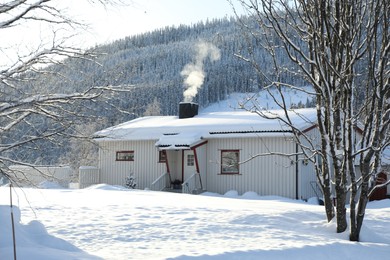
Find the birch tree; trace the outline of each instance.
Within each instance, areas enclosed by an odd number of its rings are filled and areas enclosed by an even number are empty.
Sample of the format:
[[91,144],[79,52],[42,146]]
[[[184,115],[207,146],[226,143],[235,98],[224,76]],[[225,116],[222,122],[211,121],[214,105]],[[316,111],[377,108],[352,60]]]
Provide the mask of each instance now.
[[[24,152],[31,151],[37,153],[44,149],[48,149],[47,145],[57,144],[63,136],[82,138],[73,131],[75,124],[81,124],[84,120],[82,111],[88,110],[88,102],[95,102],[103,97],[106,91],[112,91],[110,87],[90,86],[76,93],[71,90],[60,93],[53,92],[53,86],[50,85],[52,77],[62,77],[55,70],[49,69],[51,65],[64,65],[66,59],[90,59],[94,57],[95,53],[78,48],[72,40],[75,30],[84,26],[83,24],[71,19],[64,10],[58,7],[64,2],[52,0],[14,0],[0,2],[0,36],[2,40],[0,47],[0,52],[2,56],[0,68],[0,169],[2,174],[12,181],[12,175],[8,168],[9,164],[21,164],[34,166],[34,162],[23,160],[23,156],[14,155],[21,147]],[[31,34],[33,38],[20,41],[18,35],[24,33]],[[99,0],[98,3],[103,5],[113,3],[108,0]],[[46,146],[40,146],[43,142]],[[42,80],[43,75],[46,80]]]
[[[305,1],[297,0],[239,0],[256,23],[243,25],[251,36],[261,43],[273,59],[273,63],[265,64],[249,56],[237,55],[253,65],[270,86],[299,88],[286,84],[283,80],[283,75],[298,75],[314,88],[314,95],[316,99],[317,125],[321,139],[320,148],[300,143],[305,154],[315,165],[318,180],[324,194],[326,216],[329,222],[336,215],[337,232],[343,232],[348,228],[346,209],[348,194],[350,194],[350,240],[358,241],[367,203],[372,192],[378,187],[375,183],[380,169],[381,156],[384,149],[389,146],[390,138],[390,117],[389,54],[390,45],[389,39],[390,1],[376,0],[364,0],[332,1],[314,0]],[[292,67],[285,67],[278,65],[276,57],[281,52],[296,65]],[[266,76],[263,71],[269,70],[270,65],[275,72],[275,77]],[[332,185],[336,196],[335,212],[332,202]],[[287,108],[281,97],[280,106],[285,109],[288,122]]]

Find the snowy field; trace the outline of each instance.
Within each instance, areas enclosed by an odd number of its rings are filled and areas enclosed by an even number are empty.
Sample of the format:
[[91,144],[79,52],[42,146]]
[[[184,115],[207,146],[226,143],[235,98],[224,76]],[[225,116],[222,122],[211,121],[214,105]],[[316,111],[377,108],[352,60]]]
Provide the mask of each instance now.
[[[336,235],[334,223],[326,223],[323,207],[309,203],[274,197],[260,197],[250,192],[239,196],[233,191],[223,196],[207,193],[203,195],[190,195],[126,189],[102,184],[81,190],[61,189],[15,189],[13,195],[15,222],[18,259],[152,259],[285,259],[382,259],[390,259],[390,200],[379,201],[369,203],[360,243],[348,242],[348,232]],[[13,259],[9,203],[9,188],[3,187],[0,190],[0,259]],[[19,207],[22,216],[17,216]]]

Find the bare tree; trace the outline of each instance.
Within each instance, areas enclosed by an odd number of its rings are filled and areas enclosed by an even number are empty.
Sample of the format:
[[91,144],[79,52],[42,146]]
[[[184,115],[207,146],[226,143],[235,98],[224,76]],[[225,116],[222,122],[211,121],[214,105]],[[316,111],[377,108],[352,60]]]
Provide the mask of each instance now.
[[[382,152],[390,144],[390,117],[389,52],[390,46],[389,37],[390,1],[376,0],[327,1],[317,0],[239,0],[256,23],[244,25],[250,34],[268,50],[273,62],[267,65],[248,56],[238,55],[253,64],[261,76],[267,80],[270,86],[297,87],[287,84],[282,76],[288,74],[301,77],[314,88],[317,112],[317,127],[321,138],[320,147],[315,147],[307,144],[309,139],[304,142],[297,138],[305,154],[315,165],[317,176],[324,195],[326,215],[329,222],[336,214],[337,232],[344,232],[347,228],[346,202],[350,193],[350,240],[358,242],[367,202],[371,193],[378,187],[375,183],[379,172]],[[280,66],[275,58],[278,55],[284,55],[296,65],[289,67]],[[272,66],[275,72],[275,77],[271,78],[264,74],[265,66]],[[336,213],[332,203],[332,183],[334,183],[336,199]],[[288,122],[287,108],[282,95],[281,108],[285,109]],[[359,168],[355,167],[359,161]]]
[[[88,104],[95,102],[103,97],[105,92],[115,90],[111,87],[91,86],[77,93],[70,90],[65,93],[52,93],[50,77],[62,77],[49,67],[54,64],[61,65],[67,59],[82,59],[91,60],[96,54],[91,51],[86,51],[74,45],[71,40],[75,28],[83,27],[83,24],[71,19],[62,9],[58,8],[60,2],[53,0],[13,0],[0,3],[0,33],[4,45],[0,46],[0,51],[6,59],[2,59],[0,67],[0,168],[2,173],[12,181],[12,175],[8,168],[9,164],[21,164],[34,166],[34,162],[23,160],[23,156],[15,156],[16,151],[22,147],[24,152],[29,149],[37,153],[48,147],[39,145],[43,143],[48,144],[58,143],[58,138],[68,137],[85,138],[75,132],[75,125],[79,124],[88,119],[83,117],[82,111],[88,110]],[[23,44],[13,42],[8,37],[11,31],[15,34],[26,32],[23,28],[27,26],[31,30],[39,28],[35,35],[41,35],[40,40]],[[101,0],[97,3],[105,5],[115,2],[110,0]]]

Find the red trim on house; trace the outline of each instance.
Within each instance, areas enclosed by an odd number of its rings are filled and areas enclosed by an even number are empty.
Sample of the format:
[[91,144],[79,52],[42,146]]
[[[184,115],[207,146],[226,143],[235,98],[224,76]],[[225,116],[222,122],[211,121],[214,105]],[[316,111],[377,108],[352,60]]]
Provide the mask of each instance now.
[[157,151],[159,152],[159,157],[158,162],[161,163],[165,163],[166,159],[166,150],[161,150]]
[[[124,150],[122,151],[116,151],[116,158],[115,156],[116,161],[134,161],[134,154],[135,154],[134,150]],[[122,153],[127,153],[132,155],[127,158],[121,158],[120,160],[119,155],[120,154]]]
[[193,150],[195,162],[196,170],[197,173],[200,173],[198,159],[196,149],[191,149]]
[[170,175],[170,171],[168,159],[168,155],[167,151],[165,155],[166,157],[166,161],[165,162],[167,171]]
[[305,133],[317,127],[318,125],[317,124],[313,124],[313,125],[303,130],[302,129],[302,133]]
[[225,150],[221,150],[221,155],[220,153],[221,159],[221,165],[220,169],[221,175],[238,175],[236,174],[240,175],[240,169],[238,166],[237,172],[224,172],[223,169],[223,163],[222,165],[223,159],[223,153],[226,152],[232,152],[236,153],[237,151],[238,155],[238,163],[240,159],[240,150],[238,149],[227,149]]
[[362,135],[363,135],[363,130],[360,128],[356,126],[355,129],[356,127],[356,132]]
[[[303,133],[305,133],[319,126],[317,125],[319,124],[313,124],[313,125],[301,131]],[[360,134],[364,133],[363,132],[363,130],[357,126],[356,125],[355,130],[356,132]]]
[[199,175],[199,178],[202,191],[203,189],[203,185],[200,173],[198,158],[196,149],[199,147],[208,143],[208,141],[205,141],[191,148],[191,150],[193,150],[195,162],[196,168],[196,170]]
[[192,147],[191,146],[191,150],[193,150],[201,146],[203,146],[203,145],[208,143],[207,139],[206,141],[203,142],[196,145]]
[[201,143],[192,147],[191,148],[192,152],[193,150],[194,155],[196,170],[197,173],[200,173],[198,158],[197,154],[196,149],[197,148],[208,143],[208,141],[205,141]]

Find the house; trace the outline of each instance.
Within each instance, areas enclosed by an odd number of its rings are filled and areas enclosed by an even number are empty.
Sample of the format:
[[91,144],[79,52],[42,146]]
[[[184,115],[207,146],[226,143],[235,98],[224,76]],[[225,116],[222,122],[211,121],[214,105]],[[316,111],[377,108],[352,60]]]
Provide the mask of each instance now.
[[[390,147],[388,147],[383,150],[383,152],[381,160],[381,171],[378,175],[378,177],[376,181],[376,184],[384,184],[388,182],[390,178]],[[380,200],[386,198],[390,198],[390,185],[386,186],[378,189],[374,191],[375,192],[371,195],[370,200]]]
[[[230,190],[235,190],[241,193],[253,191],[261,195],[275,195],[297,199],[306,199],[317,195],[316,178],[313,165],[297,157],[300,149],[293,139],[291,128],[279,120],[265,119],[254,113],[243,111],[202,113],[198,114],[198,106],[193,103],[180,103],[179,116],[159,116],[143,117],[97,132],[94,138],[99,146],[99,158],[98,167],[94,174],[100,183],[116,185],[124,185],[126,178],[132,176],[136,181],[136,188],[143,189],[163,190],[169,188],[183,188],[183,192],[196,193],[205,190],[222,194]],[[294,125],[306,134],[315,136],[317,132],[315,127],[316,117],[315,109],[300,109],[290,112],[290,117]],[[272,113],[281,114],[281,110]]]

